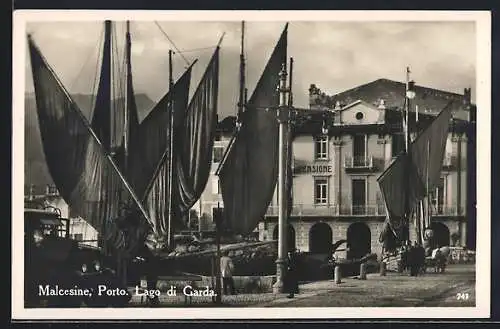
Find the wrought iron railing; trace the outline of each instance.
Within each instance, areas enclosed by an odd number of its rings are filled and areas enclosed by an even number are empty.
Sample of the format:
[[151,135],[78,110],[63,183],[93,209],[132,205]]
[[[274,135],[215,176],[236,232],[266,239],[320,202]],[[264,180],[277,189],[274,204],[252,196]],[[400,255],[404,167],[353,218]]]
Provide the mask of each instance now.
[[[343,216],[347,215],[360,216],[372,216],[385,215],[385,209],[384,205],[378,204],[374,204],[358,206],[319,205],[315,204],[294,204],[291,213],[292,216]],[[267,208],[266,216],[278,216],[278,206],[272,205]]]
[[433,205],[432,208],[432,215],[437,216],[452,216],[465,215],[465,208],[464,206],[452,205]]
[[344,167],[347,168],[373,168],[374,166],[373,156],[348,156],[344,158]]

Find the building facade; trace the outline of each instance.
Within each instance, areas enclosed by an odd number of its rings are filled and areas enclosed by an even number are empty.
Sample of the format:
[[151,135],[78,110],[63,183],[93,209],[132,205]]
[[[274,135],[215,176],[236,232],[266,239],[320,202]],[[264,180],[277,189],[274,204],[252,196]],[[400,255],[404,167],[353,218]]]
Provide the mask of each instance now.
[[[342,256],[362,256],[368,253],[381,253],[382,247],[379,238],[387,213],[377,181],[378,177],[404,148],[401,109],[405,93],[405,84],[385,79],[381,79],[333,96],[327,96],[314,85],[310,87],[310,120],[294,127],[293,154],[293,206],[288,231],[288,245],[301,251],[327,253],[333,243],[346,240],[350,254]],[[431,193],[432,224],[438,244],[463,246],[470,245],[468,234],[470,222],[476,218],[471,212],[472,195],[471,174],[469,167],[475,170],[468,159],[476,156],[470,126],[475,120],[475,109],[470,103],[470,89],[466,89],[462,95],[417,86],[417,95],[411,104],[410,122],[413,127],[412,136],[428,124],[446,105],[449,101],[453,101],[453,120],[449,131],[440,183]],[[277,239],[277,224],[278,205],[276,192],[264,217],[256,228],[260,240]],[[212,214],[212,209],[218,204],[223,208],[221,192],[217,177],[212,174],[200,201],[201,212]],[[217,167],[234,128],[234,118],[227,118],[219,124],[219,137],[214,150],[213,174]],[[320,115],[314,115],[317,109],[327,109],[334,112],[334,120],[326,135],[322,133],[323,122]],[[416,241],[416,232],[413,225],[410,229],[410,238]]]

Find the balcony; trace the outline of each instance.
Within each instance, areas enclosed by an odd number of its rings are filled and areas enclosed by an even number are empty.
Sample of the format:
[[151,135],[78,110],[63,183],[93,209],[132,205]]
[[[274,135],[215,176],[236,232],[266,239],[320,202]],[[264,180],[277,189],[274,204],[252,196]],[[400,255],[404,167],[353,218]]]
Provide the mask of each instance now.
[[[304,217],[328,217],[349,216],[358,217],[381,216],[386,216],[385,204],[380,204],[356,205],[358,206],[346,205],[325,205],[303,204],[294,204],[291,212],[291,216]],[[440,216],[461,216],[465,215],[465,207],[463,206],[458,207],[457,205],[440,205],[439,207],[433,206],[431,211],[433,217]],[[268,207],[265,217],[266,216],[278,216],[278,206],[274,205]]]
[[432,208],[432,216],[464,216],[465,214],[465,206],[451,205],[433,205]]
[[467,167],[467,158],[465,155],[460,159],[455,155],[446,154],[443,160],[443,170],[446,171],[451,171],[458,170],[458,166],[460,165],[462,170],[465,170]]
[[344,159],[344,168],[349,172],[369,172],[377,170],[377,169],[374,163],[374,159],[373,156],[346,156]]
[[[325,205],[303,204],[294,204],[291,212],[291,216],[305,217],[312,216],[322,216],[326,217],[343,216],[385,216],[385,208],[383,204],[374,204],[359,206],[351,206]],[[273,205],[268,207],[266,214],[266,216],[278,216],[278,206]]]

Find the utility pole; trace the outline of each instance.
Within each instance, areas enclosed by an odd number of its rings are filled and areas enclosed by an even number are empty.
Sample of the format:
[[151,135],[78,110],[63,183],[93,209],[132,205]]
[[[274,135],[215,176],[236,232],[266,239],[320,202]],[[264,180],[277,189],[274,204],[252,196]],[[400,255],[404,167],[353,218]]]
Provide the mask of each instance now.
[[173,100],[174,96],[172,90],[174,85],[173,80],[172,56],[174,52],[171,50],[169,50],[169,94],[170,99],[168,104],[170,116],[170,128],[169,163],[169,174],[168,197],[168,215],[167,242],[169,250],[172,250],[174,246],[173,231],[172,225],[173,223],[172,217],[173,207],[172,203],[173,199],[173,168],[174,154],[173,150],[174,144],[174,107]]

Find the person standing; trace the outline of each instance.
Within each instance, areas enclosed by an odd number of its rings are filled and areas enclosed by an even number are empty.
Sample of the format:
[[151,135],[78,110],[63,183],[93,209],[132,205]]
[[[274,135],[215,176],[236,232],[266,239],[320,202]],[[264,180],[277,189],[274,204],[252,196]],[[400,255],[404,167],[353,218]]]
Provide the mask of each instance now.
[[221,273],[223,284],[223,292],[226,296],[227,295],[229,290],[230,295],[234,295],[235,293],[234,282],[232,275],[234,270],[234,265],[231,258],[230,259],[229,254],[226,250],[220,260],[220,263]]
[[288,298],[293,298],[295,294],[299,293],[298,278],[296,259],[295,251],[288,251],[287,271],[285,277],[285,285],[284,290],[289,293]]
[[418,257],[417,253],[418,253],[416,240],[410,247],[408,253],[408,258],[410,269],[410,275],[413,276],[417,276],[418,274],[419,267],[418,260],[417,256]]
[[420,273],[424,273],[425,271],[425,259],[426,255],[425,254],[425,250],[423,246],[419,244],[418,244],[416,248],[415,255],[417,261],[417,265],[418,269],[417,270],[417,274]]

